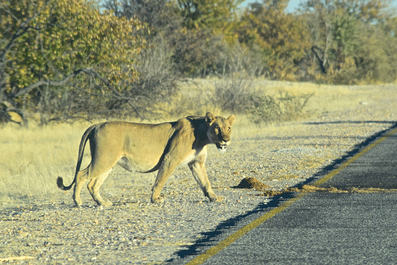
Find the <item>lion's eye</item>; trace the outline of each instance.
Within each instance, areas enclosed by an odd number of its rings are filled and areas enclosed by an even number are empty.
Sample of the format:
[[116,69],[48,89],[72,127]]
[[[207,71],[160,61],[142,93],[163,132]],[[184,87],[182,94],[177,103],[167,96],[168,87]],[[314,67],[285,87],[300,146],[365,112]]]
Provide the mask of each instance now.
[[219,132],[219,127],[216,127],[215,129],[215,133],[218,134]]
[[231,131],[231,127],[228,127],[228,131]]

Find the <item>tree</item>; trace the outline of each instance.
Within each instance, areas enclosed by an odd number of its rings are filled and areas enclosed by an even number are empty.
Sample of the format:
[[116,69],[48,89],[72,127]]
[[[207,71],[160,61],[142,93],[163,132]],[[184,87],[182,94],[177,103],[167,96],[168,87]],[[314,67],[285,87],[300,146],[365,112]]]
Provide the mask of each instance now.
[[280,79],[292,79],[298,68],[299,61],[304,57],[306,51],[309,47],[309,36],[301,17],[286,13],[285,10],[289,1],[287,0],[263,0],[261,3],[257,2],[250,4],[250,6],[244,13],[241,19],[241,24],[238,29],[239,41],[246,44],[251,48],[256,45],[260,48],[263,60],[268,66],[270,70],[270,77]]
[[390,49],[394,49],[391,40],[391,29],[387,27],[395,14],[395,10],[391,8],[389,0],[311,0],[304,2],[301,6],[301,12],[307,19],[308,27],[311,31],[312,45],[312,51],[319,64],[322,73],[326,75],[326,79],[332,82],[345,83],[353,83],[363,81],[371,82],[384,81],[390,81],[390,77],[395,76],[392,72],[393,67],[389,56],[393,54]]
[[237,12],[238,6],[244,1],[240,0],[178,0],[178,5],[180,9],[180,14],[184,19],[183,24],[189,29],[211,29],[217,33],[223,32],[224,33],[228,32],[232,24],[237,21]]
[[103,7],[118,17],[123,17],[127,19],[136,19],[145,25],[150,30],[150,34],[145,35],[145,37],[153,38],[159,33],[166,35],[172,34],[176,31],[178,31],[182,22],[182,19],[178,13],[178,9],[177,6],[167,0],[105,0]]
[[[150,29],[151,34],[145,38],[151,45],[162,45],[169,50],[173,69],[176,73],[187,76],[204,76],[213,71],[217,61],[217,57],[224,38],[220,28],[215,27],[215,24],[204,24],[204,21],[209,22],[209,17],[216,15],[208,11],[205,16],[207,20],[199,20],[202,22],[195,21],[197,27],[193,26],[191,19],[185,17],[186,13],[182,3],[178,2],[179,6],[175,3],[165,0],[106,0],[104,7],[118,16],[122,16],[128,18],[134,17],[147,24]],[[233,13],[231,10],[223,19],[230,19],[229,15]],[[214,10],[219,13],[222,8],[217,6]],[[197,4],[204,4],[207,2],[201,2]],[[193,2],[186,3],[186,5],[192,4]],[[215,0],[211,3],[216,5]],[[221,18],[219,16],[216,22]],[[156,50],[161,47],[155,47]]]
[[129,88],[122,86],[120,80],[128,80],[132,81],[137,78],[137,74],[133,67],[136,57],[144,47],[144,43],[133,32],[142,28],[142,24],[135,20],[116,17],[106,12],[102,14],[94,1],[76,0],[72,1],[64,0],[11,0],[0,4],[0,44],[1,66],[0,99],[8,101],[21,107],[23,101],[35,104],[44,102],[45,95],[50,93],[52,98],[72,93],[74,98],[79,97],[76,104],[72,101],[66,104],[69,109],[69,113],[84,110],[80,105],[83,98],[90,99],[100,96],[103,98],[110,97],[124,98],[125,102],[133,106],[133,100],[123,96],[123,92]]

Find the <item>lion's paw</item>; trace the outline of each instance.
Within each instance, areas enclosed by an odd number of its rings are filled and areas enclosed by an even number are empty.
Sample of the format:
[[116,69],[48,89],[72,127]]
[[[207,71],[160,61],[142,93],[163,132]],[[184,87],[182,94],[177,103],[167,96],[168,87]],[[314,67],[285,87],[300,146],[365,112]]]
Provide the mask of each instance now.
[[210,198],[210,201],[213,202],[220,202],[224,200],[224,198],[220,196],[217,196],[213,198]]
[[113,205],[114,204],[110,201],[106,201],[106,202],[101,203],[101,206],[108,207]]
[[160,198],[152,198],[151,201],[153,203],[159,204],[164,202],[164,199],[159,197]]
[[74,206],[77,208],[79,208],[83,205],[82,204],[81,198],[80,200],[76,200],[73,202],[75,202]]

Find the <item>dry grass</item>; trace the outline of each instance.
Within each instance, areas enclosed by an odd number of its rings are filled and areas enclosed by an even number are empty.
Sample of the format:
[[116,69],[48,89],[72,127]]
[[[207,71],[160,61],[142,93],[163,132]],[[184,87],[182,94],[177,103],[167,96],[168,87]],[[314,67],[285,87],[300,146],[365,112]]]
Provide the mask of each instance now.
[[31,124],[29,128],[18,127],[15,125],[8,125],[0,129],[0,173],[1,177],[0,186],[0,202],[5,203],[10,200],[15,200],[22,199],[27,196],[39,196],[58,191],[55,182],[56,176],[63,176],[73,174],[78,147],[82,132],[88,124],[56,124],[45,127],[40,127],[35,124]]
[[381,86],[363,86],[359,87],[349,86],[344,86],[324,85],[309,83],[283,82],[261,80],[257,80],[254,84],[256,89],[259,90],[268,95],[275,95],[275,96],[281,92],[287,92],[292,95],[297,96],[314,93],[314,96],[309,101],[305,109],[308,112],[312,114],[320,114],[335,111],[353,109],[362,104],[368,104],[375,103],[380,97],[384,97],[384,91]]
[[[0,130],[0,205],[12,201],[23,200],[27,196],[38,197],[61,192],[56,186],[56,177],[61,176],[66,177],[65,181],[68,183],[72,180],[76,162],[79,143],[83,132],[92,123],[84,122],[71,124],[52,124],[41,128],[31,120],[28,129],[13,124],[1,125]],[[373,104],[379,97],[388,97],[387,93],[391,93],[396,91],[381,92],[382,86],[371,86],[353,89],[346,86],[325,86],[306,83],[272,82],[264,80],[256,80],[254,89],[270,95],[275,95],[281,91],[296,95],[314,93],[307,106],[308,117],[317,117],[335,111],[357,108],[361,104]],[[224,113],[215,107],[213,102],[204,100],[205,95],[211,94],[214,90],[213,80],[195,80],[195,84],[186,84],[179,97],[175,97],[174,103],[163,106],[164,112],[160,121],[171,120],[188,115],[204,115],[206,111],[211,111],[217,115],[228,116],[232,113]],[[281,130],[285,130],[287,125],[256,125],[250,122],[250,115],[237,115],[237,122],[234,128],[233,136],[240,139],[260,135],[264,132],[278,134]],[[322,163],[313,157],[311,161],[317,165]],[[85,159],[84,167],[88,162],[87,153]]]

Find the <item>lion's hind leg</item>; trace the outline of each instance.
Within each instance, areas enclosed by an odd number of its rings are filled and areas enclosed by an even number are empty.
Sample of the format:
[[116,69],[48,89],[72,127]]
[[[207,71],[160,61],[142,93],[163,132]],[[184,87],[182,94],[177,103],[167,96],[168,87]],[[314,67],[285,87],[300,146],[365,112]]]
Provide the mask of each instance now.
[[92,197],[97,203],[98,205],[105,206],[111,206],[113,202],[109,201],[105,201],[101,196],[99,192],[99,190],[102,184],[105,180],[111,171],[112,169],[109,170],[101,174],[97,177],[92,178],[88,184],[88,186],[87,187]]
[[73,197],[75,203],[77,207],[80,207],[82,205],[82,201],[80,195],[82,188],[84,184],[88,179],[89,170],[90,166],[89,166],[83,170],[77,172],[76,181],[74,188],[74,192]]

